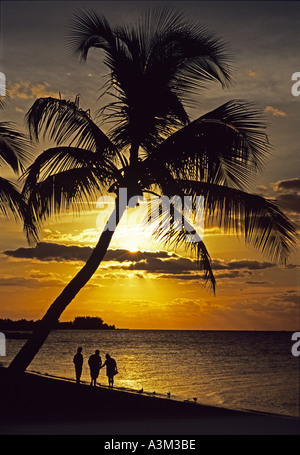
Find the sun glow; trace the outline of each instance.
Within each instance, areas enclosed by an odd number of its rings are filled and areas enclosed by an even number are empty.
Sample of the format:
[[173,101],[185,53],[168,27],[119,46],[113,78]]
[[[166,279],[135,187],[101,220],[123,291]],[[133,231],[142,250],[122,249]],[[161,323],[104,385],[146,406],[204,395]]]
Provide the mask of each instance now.
[[125,249],[133,253],[143,250],[150,250],[157,246],[153,240],[152,234],[151,230],[147,229],[140,225],[126,224],[121,223],[118,227],[114,235],[111,246],[113,248],[120,248]]
[[135,243],[134,239],[128,239],[130,240],[125,247],[129,252],[134,253],[138,252],[139,250],[139,249],[136,242]]

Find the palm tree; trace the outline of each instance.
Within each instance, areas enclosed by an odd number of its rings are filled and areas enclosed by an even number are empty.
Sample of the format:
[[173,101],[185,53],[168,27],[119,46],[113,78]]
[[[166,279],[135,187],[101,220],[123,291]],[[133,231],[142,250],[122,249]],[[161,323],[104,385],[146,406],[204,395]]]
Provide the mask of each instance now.
[[[0,166],[5,166],[17,175],[24,170],[31,156],[31,147],[29,139],[26,135],[18,131],[13,123],[1,121],[0,124]],[[35,229],[25,200],[23,196],[19,191],[17,185],[10,180],[0,176],[0,213],[6,217],[13,216],[15,220],[19,220],[23,222],[24,230],[29,241],[30,242],[37,240]],[[0,109],[3,109],[5,104],[3,98],[0,98]]]
[[[37,99],[26,116],[31,136],[36,141],[44,131],[57,145],[40,154],[26,172],[23,193],[30,207],[37,226],[54,213],[60,213],[69,208],[77,209],[85,208],[92,199],[108,192],[115,194],[115,207],[89,259],[52,304],[27,342],[12,362],[9,369],[16,372],[24,371],[38,351],[64,310],[97,270],[108,248],[114,232],[110,227],[113,219],[116,227],[127,207],[119,205],[120,189],[126,188],[128,195],[127,203],[133,195],[153,194],[169,196],[189,196],[194,200],[199,194],[205,197],[206,224],[213,221],[228,232],[234,230],[261,251],[267,253],[275,260],[284,261],[292,249],[295,229],[274,203],[245,192],[250,180],[261,167],[269,152],[269,144],[259,111],[248,102],[230,101],[193,121],[189,117],[187,111],[197,92],[209,82],[219,82],[224,87],[231,83],[231,71],[223,42],[204,29],[186,19],[180,14],[165,8],[150,11],[136,26],[111,27],[104,17],[91,11],[76,14],[72,23],[69,38],[70,49],[85,60],[91,47],[104,51],[104,62],[109,71],[103,92],[115,98],[99,112],[111,126],[106,133],[101,130],[88,111],[81,109],[78,96],[74,101],[50,98]],[[178,231],[172,222],[167,226],[162,212],[155,234],[158,238],[175,245],[182,243],[188,233],[195,229],[187,223]],[[215,283],[209,254],[203,242],[196,240],[187,244],[196,255],[205,282],[214,289]]]

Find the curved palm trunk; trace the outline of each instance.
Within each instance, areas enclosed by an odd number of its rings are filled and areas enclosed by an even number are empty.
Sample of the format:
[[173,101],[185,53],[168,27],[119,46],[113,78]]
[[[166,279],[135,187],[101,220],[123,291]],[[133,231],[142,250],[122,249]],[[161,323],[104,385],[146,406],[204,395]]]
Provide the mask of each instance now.
[[114,230],[109,229],[112,225],[116,228],[127,206],[119,207],[119,197],[115,202],[115,207],[102,233],[98,242],[91,255],[83,267],[70,282],[52,304],[44,316],[41,320],[31,336],[10,364],[8,370],[13,373],[20,373],[25,371],[45,341],[51,331],[56,324],[64,310],[94,274],[104,257],[106,253],[114,233]]

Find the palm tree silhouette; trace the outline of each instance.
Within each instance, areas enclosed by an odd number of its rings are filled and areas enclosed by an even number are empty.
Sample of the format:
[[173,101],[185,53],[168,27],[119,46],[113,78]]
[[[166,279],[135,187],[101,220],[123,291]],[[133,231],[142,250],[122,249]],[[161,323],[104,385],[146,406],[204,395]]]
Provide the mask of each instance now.
[[[108,248],[114,232],[109,226],[117,226],[127,207],[119,205],[121,188],[126,188],[129,201],[133,195],[153,194],[170,196],[204,196],[206,223],[214,222],[227,231],[242,233],[246,241],[268,254],[275,260],[284,261],[292,249],[294,238],[294,227],[274,203],[244,191],[253,176],[260,169],[269,152],[269,144],[259,111],[251,104],[233,100],[191,122],[186,108],[191,105],[197,92],[209,82],[220,82],[224,88],[232,82],[231,71],[223,42],[201,27],[168,8],[150,10],[136,25],[112,27],[104,17],[92,11],[81,11],[74,16],[69,33],[70,50],[85,60],[91,47],[104,51],[104,62],[109,72],[104,88],[104,94],[114,97],[99,113],[111,125],[105,134],[93,120],[89,112],[80,108],[78,96],[74,101],[50,98],[37,99],[26,116],[31,136],[37,141],[43,131],[58,145],[41,153],[26,172],[23,194],[32,210],[32,215],[38,227],[47,217],[70,208],[83,208],[94,197],[110,192],[116,195],[114,209],[89,259],[52,304],[27,342],[8,367],[12,372],[24,371],[30,363],[64,310],[96,271]],[[187,244],[196,255],[205,282],[216,287],[209,254],[203,242],[199,239]],[[195,229],[187,223],[179,231],[172,223],[166,228],[163,212],[155,234],[160,239],[176,245],[183,242],[187,233]]]
[[[11,122],[2,121],[0,124],[0,166],[4,166],[10,169],[16,175],[24,171],[26,165],[31,158],[31,147],[29,139],[24,133],[20,132],[16,129],[16,125]],[[6,178],[0,176],[0,212],[6,217],[13,216],[15,220],[23,222],[24,231],[29,241],[37,241],[37,236],[36,230],[32,222],[32,218],[24,197],[18,189],[17,184]],[[0,97],[0,110],[5,107],[4,99]]]

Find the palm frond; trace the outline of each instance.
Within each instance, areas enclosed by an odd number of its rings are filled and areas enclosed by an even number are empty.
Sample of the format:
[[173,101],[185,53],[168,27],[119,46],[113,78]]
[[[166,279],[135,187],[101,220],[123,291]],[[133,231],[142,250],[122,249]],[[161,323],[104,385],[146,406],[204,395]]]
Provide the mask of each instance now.
[[96,154],[88,150],[72,147],[55,147],[47,150],[37,157],[35,161],[27,170],[22,177],[24,181],[23,193],[28,203],[33,209],[35,213],[35,222],[38,224],[43,220],[55,213],[55,215],[71,208],[76,212],[81,209],[88,209],[91,203],[95,201],[110,184],[119,178],[119,170],[109,161],[102,158],[99,161]]
[[1,213],[5,216],[10,216],[8,215],[13,214],[14,218],[19,219],[21,218],[21,213],[20,208],[22,204],[22,198],[15,184],[8,180],[4,178],[0,177],[0,209]]
[[275,201],[270,201],[260,196],[247,193],[241,190],[204,182],[199,182],[187,180],[177,181],[185,194],[193,196],[203,196],[205,203],[205,220],[206,226],[216,225],[223,229],[226,233],[233,233],[243,236],[246,243],[252,246],[275,261],[280,263],[284,263],[295,248],[296,242],[296,230],[291,222],[278,207]]
[[4,178],[0,177],[0,213],[6,217],[10,217],[11,214],[16,221],[23,221],[23,229],[27,237],[29,243],[33,243],[37,241],[38,237],[38,233],[31,214],[31,208],[27,205],[23,195],[19,191],[16,185],[10,181]]
[[210,182],[240,188],[247,186],[258,170],[260,170],[270,153],[270,145],[265,130],[265,125],[260,111],[250,103],[233,100],[200,117],[171,136],[149,154],[149,162],[153,160],[155,169],[158,162],[165,164],[175,177]]
[[39,181],[35,186],[32,192],[30,192],[27,201],[34,211],[36,224],[39,225],[45,220],[53,215],[65,213],[72,209],[73,213],[78,213],[83,210],[90,210],[95,203],[101,193],[100,182],[96,178],[92,171],[88,168],[75,169],[63,171],[49,176],[43,180]]
[[163,60],[167,61],[169,80],[175,82],[177,88],[188,93],[193,92],[195,88],[203,88],[205,81],[216,81],[220,83],[224,86],[229,85],[232,81],[231,73],[232,69],[229,64],[230,58],[226,49],[227,47],[224,41],[209,31],[204,27],[186,17],[180,10],[176,10],[167,6],[159,6],[151,9],[145,16],[144,22],[142,22],[138,33],[143,34],[146,30],[150,30],[150,50],[147,62],[147,69],[149,68],[157,74],[157,71],[162,71]]
[[[30,183],[32,179],[33,184],[37,183],[39,179],[43,179],[52,174],[66,170],[70,170],[76,168],[90,167],[91,168],[97,168],[97,172],[103,172],[103,178],[106,172],[107,177],[109,167],[113,168],[113,164],[108,159],[98,160],[98,156],[89,150],[77,147],[60,146],[58,147],[50,148],[41,153],[22,175],[22,180],[26,181],[24,188],[26,194],[26,183]],[[102,165],[102,170],[100,167],[100,162]]]
[[156,240],[163,243],[167,247],[176,249],[182,247],[189,253],[194,255],[199,269],[203,271],[203,281],[205,285],[210,285],[215,294],[216,281],[213,273],[211,259],[206,247],[202,239],[201,234],[189,221],[183,208],[179,208],[175,201],[171,202],[166,209],[163,198],[153,198],[150,203],[150,220],[149,213],[144,222],[154,226],[153,235]]
[[114,32],[110,25],[104,16],[96,13],[90,9],[82,9],[75,13],[68,26],[67,45],[68,48],[71,53],[77,56],[82,60],[85,61],[91,47],[99,48],[111,52],[114,50],[116,45]]
[[87,149],[105,156],[111,156],[115,153],[116,148],[106,135],[92,120],[89,111],[82,110],[79,106],[79,97],[76,97],[74,102],[67,100],[49,97],[47,98],[40,98],[35,101],[33,105],[27,113],[25,119],[32,139],[38,140],[42,130],[45,137],[46,133],[57,145],[66,144]]
[[24,170],[26,165],[32,157],[32,149],[29,138],[23,133],[18,131],[16,125],[10,122],[0,122],[0,164],[6,164],[10,166],[15,173],[17,173]]

